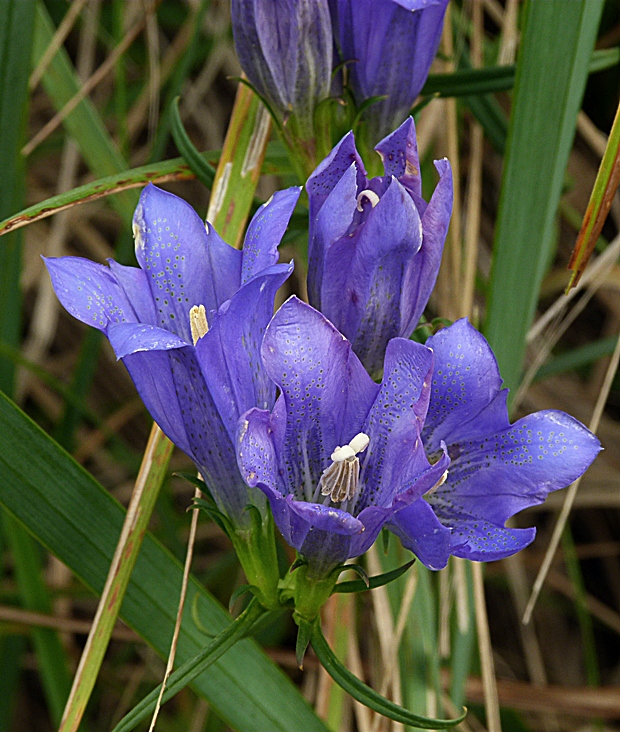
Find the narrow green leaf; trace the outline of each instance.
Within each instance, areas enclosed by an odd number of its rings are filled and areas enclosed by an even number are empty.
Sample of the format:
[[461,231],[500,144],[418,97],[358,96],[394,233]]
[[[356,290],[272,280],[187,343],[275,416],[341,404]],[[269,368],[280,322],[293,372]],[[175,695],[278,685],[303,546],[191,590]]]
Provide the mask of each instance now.
[[525,348],[525,338],[534,314],[545,265],[548,260],[548,248],[567,161],[574,134],[576,120],[588,73],[588,68],[603,4],[602,0],[546,0],[527,3],[520,48],[496,230],[487,317],[485,331],[494,350],[506,385],[513,389],[519,382]]
[[387,584],[401,577],[415,562],[415,558],[405,564],[393,570],[372,577],[368,577],[366,581],[362,579],[342,582],[336,584],[332,593],[346,593],[359,592],[379,587]]
[[[126,512],[115,499],[35,424],[4,396],[0,394],[0,440],[4,448],[0,452],[0,502],[87,585],[97,593],[101,592]],[[303,730],[307,732],[325,732],[325,728],[287,677],[250,640],[244,640],[193,682],[195,688],[211,702],[217,711],[233,728],[242,732]],[[167,653],[175,619],[177,599],[182,577],[182,567],[151,535],[146,534],[121,610],[121,617],[163,656]],[[217,634],[230,624],[230,617],[193,577],[188,588],[187,607],[195,607],[202,624]],[[194,656],[204,645],[204,637],[187,612],[182,626],[177,654],[180,664]]]
[[418,715],[393,703],[379,694],[362,682],[345,667],[341,663],[331,649],[322,633],[319,622],[315,621],[311,642],[314,649],[322,665],[335,682],[355,699],[382,715],[390,719],[415,728],[428,729],[449,729],[459,724],[465,718],[466,710],[459,719],[449,720],[433,719]]
[[606,356],[610,356],[614,352],[617,342],[617,336],[611,336],[611,337],[600,339],[591,343],[561,354],[539,368],[535,378],[536,381],[542,380],[556,374],[562,373],[588,365]]
[[170,126],[174,141],[178,149],[194,174],[206,187],[210,189],[213,183],[216,171],[214,167],[209,164],[195,147],[186,132],[181,119],[178,105],[179,99],[178,97],[173,100],[170,111]]

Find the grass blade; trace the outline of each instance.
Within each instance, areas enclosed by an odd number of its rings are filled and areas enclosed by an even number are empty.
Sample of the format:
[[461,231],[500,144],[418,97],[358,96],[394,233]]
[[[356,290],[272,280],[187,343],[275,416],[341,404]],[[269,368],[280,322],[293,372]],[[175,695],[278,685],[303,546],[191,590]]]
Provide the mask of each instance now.
[[521,46],[519,56],[496,231],[487,318],[485,331],[497,357],[505,384],[513,389],[519,382],[525,349],[525,338],[533,317],[545,265],[548,260],[548,248],[577,117],[588,73],[588,66],[603,5],[602,0],[577,0],[568,4],[562,0],[547,0],[543,2],[530,2],[526,7]]
[[[0,438],[4,446],[0,456],[0,502],[88,586],[98,593],[102,591],[126,511],[99,484],[6,397],[0,394]],[[259,730],[325,732],[325,728],[287,677],[247,639],[235,646],[206,673],[195,679],[194,686],[232,727],[242,732],[255,732]],[[179,564],[150,534],[146,534],[121,610],[121,617],[162,655],[166,654],[176,614],[176,594],[181,583],[182,570]],[[230,616],[193,577],[188,587],[188,607],[195,606],[202,625],[217,634],[230,623]],[[205,643],[205,637],[187,613],[182,627],[178,651],[180,664],[195,655]]]

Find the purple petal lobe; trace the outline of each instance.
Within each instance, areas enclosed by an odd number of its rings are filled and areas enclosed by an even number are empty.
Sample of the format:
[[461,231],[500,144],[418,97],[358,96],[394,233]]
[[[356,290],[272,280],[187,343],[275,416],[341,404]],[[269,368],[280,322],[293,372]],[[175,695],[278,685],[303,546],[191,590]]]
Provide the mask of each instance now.
[[507,428],[509,424],[507,410],[501,413],[501,408],[505,403],[505,396],[498,403],[500,410],[494,410],[492,419],[484,420],[478,419],[479,415],[500,393],[502,381],[495,357],[485,338],[463,318],[428,339],[426,345],[434,351],[435,360],[429,409],[424,429],[423,436],[428,452],[435,452],[442,440],[449,445],[457,439],[466,439],[475,429],[478,434],[486,434]]
[[366,489],[356,505],[357,511],[371,505],[390,506],[395,495],[414,477],[426,470],[429,466],[420,437],[420,433],[428,405],[433,357],[432,351],[421,344],[397,338],[390,341],[386,352],[383,380],[363,431],[369,436],[370,440],[363,463],[360,479]]
[[431,507],[425,500],[421,498],[396,513],[390,523],[389,527],[400,539],[403,545],[414,553],[424,565],[433,570],[443,569],[447,564],[451,551],[451,530],[440,523]]
[[239,416],[252,407],[272,408],[275,398],[275,387],[262,366],[260,349],[265,330],[272,316],[276,292],[293,270],[292,263],[288,265],[275,265],[263,271],[239,290],[213,320],[209,331],[195,346],[205,380],[232,439],[235,433]]
[[409,337],[415,328],[426,306],[438,275],[444,244],[448,229],[453,205],[453,187],[451,167],[447,159],[435,161],[440,178],[429,203],[424,210],[421,221],[423,233],[422,246],[410,263],[404,278],[401,305],[403,318],[399,335]]
[[294,187],[276,192],[268,202],[261,206],[251,221],[246,234],[242,255],[242,284],[246,283],[264,269],[278,263],[278,246],[283,236],[300,194],[300,188]]
[[[190,205],[176,196],[149,185],[143,191],[134,215],[134,232],[136,243],[136,255],[141,267],[147,274],[157,314],[157,324],[177,334],[188,343],[192,342],[189,319],[189,310],[194,306],[203,304],[209,313],[217,309],[220,303],[213,299],[218,290],[219,283],[229,281],[227,291],[238,289],[239,280],[230,283],[231,267],[224,269],[218,255],[212,263],[211,250],[220,253],[217,245],[222,241],[216,236],[216,244],[210,241],[203,223]],[[231,259],[242,257],[240,253],[232,254],[233,250],[231,246]]]
[[286,471],[285,479],[286,491],[298,499],[312,500],[322,472],[331,463],[330,456],[336,446],[347,444],[361,429],[378,389],[352,351],[350,345],[326,318],[309,306],[292,296],[278,311],[267,329],[262,348],[262,353],[266,371],[282,392],[286,408],[287,422],[283,443],[281,461]]
[[386,175],[398,178],[402,185],[419,197],[422,196],[421,176],[416,133],[414,120],[409,116],[400,127],[380,142],[375,148],[380,155],[382,159]]
[[585,472],[601,448],[598,439],[576,420],[562,412],[549,410],[533,414],[521,419],[504,431],[469,441],[449,444],[449,452],[452,462],[446,483],[429,497],[429,502],[440,512],[455,512],[483,518],[501,527],[510,516],[523,509],[543,502],[550,491],[565,487]]
[[362,522],[352,516],[347,512],[340,509],[319,504],[295,500],[289,497],[289,504],[291,508],[298,516],[306,521],[314,528],[328,532],[350,536],[354,534],[358,534],[364,531],[364,526]]
[[312,222],[328,196],[339,181],[353,163],[356,167],[358,178],[358,187],[363,188],[366,179],[366,175],[362,160],[357,151],[353,133],[349,132],[336,146],[331,152],[319,165],[309,178],[306,184],[306,189],[308,194],[310,210],[310,222]]
[[54,290],[61,303],[70,314],[83,322],[107,333],[109,324],[120,322],[136,322],[136,315],[124,291],[108,267],[77,257],[63,257],[61,258],[43,258],[51,278]]
[[502,559],[512,555],[528,546],[534,540],[536,533],[536,528],[519,529],[505,528],[494,524],[478,517],[468,517],[452,516],[446,514],[441,516],[444,524],[450,523],[454,527],[451,536],[451,553],[456,556],[476,561],[492,561]]
[[157,316],[149,285],[148,279],[145,272],[141,268],[121,265],[111,258],[108,263],[112,274],[124,291],[125,294],[132,306],[140,323],[155,325],[157,324]]
[[189,345],[171,332],[155,326],[138,323],[120,323],[110,325],[107,333],[117,359],[121,359],[133,353],[141,351],[160,351],[181,348]]

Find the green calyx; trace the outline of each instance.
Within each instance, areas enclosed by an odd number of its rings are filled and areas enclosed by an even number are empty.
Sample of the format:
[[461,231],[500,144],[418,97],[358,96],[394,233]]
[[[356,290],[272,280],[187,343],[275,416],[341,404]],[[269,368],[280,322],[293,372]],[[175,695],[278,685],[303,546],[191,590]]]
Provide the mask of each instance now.
[[246,508],[250,518],[250,522],[248,528],[233,527],[227,532],[231,540],[252,591],[262,606],[273,611],[280,607],[278,592],[279,575],[275,539],[273,519],[269,510],[263,515],[257,507],[249,504]]
[[319,577],[312,575],[310,565],[304,564],[295,569],[294,601],[295,609],[292,617],[299,626],[302,621],[312,623],[318,616],[321,608],[327,601],[332,593],[338,577],[342,571],[343,566],[339,565],[326,575]]

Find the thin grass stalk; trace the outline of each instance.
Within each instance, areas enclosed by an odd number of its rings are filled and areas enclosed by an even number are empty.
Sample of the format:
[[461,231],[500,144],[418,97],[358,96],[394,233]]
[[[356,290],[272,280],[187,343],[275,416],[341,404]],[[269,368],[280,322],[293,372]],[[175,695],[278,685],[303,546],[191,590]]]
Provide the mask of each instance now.
[[[569,516],[572,506],[582,478],[578,478],[567,490],[562,508],[554,529],[550,543],[535,581],[530,598],[526,607],[523,618],[524,623],[529,623],[532,613],[556,552]],[[620,336],[608,366],[604,382],[600,392],[589,425],[589,429],[596,434],[603,412],[620,360]]]
[[483,565],[478,562],[472,562],[476,623],[478,638],[478,645],[482,675],[484,695],[484,703],[488,732],[501,732],[501,727],[498,696],[493,657],[486,608],[486,602],[484,592]]

